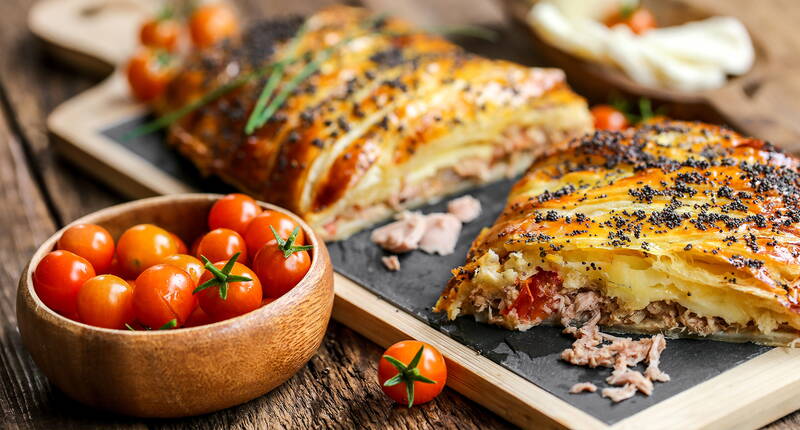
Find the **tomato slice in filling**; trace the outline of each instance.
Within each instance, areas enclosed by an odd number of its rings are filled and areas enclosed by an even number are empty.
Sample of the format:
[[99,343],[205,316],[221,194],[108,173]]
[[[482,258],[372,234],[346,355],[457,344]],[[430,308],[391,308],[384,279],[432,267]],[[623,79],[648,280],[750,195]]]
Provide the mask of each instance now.
[[555,295],[563,282],[556,272],[550,271],[539,270],[536,274],[526,279],[517,281],[519,288],[519,294],[516,299],[512,304],[501,311],[501,315],[506,315],[513,310],[516,310],[517,317],[521,320],[533,322],[539,322],[547,318],[555,309],[556,299]]

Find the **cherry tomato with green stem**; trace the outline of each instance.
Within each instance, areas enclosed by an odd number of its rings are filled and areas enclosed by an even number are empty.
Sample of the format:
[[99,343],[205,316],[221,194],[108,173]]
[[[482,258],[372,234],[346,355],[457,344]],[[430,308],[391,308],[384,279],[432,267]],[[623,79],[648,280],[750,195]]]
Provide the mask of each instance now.
[[56,244],[57,249],[69,251],[84,258],[91,263],[96,273],[105,273],[110,267],[114,256],[115,248],[113,239],[109,232],[104,228],[100,226],[92,224],[79,224],[69,227],[61,236]]
[[79,290],[77,301],[77,311],[81,322],[98,327],[113,329],[124,329],[126,324],[134,321],[133,302],[133,287],[117,276],[105,274],[96,276],[86,281]]
[[119,239],[117,246],[117,253],[118,263],[121,269],[127,275],[131,277],[137,276],[149,267],[162,262],[165,258],[178,252],[178,246],[175,242],[171,233],[157,226],[150,224],[140,224],[127,229]]
[[[287,215],[280,212],[267,209],[254,218],[250,223],[244,235],[249,255],[253,258],[259,250],[268,242],[276,238],[269,227],[275,229],[280,237],[288,237],[299,225]],[[301,228],[295,238],[295,245],[305,245],[305,235]]]
[[170,52],[176,52],[181,33],[181,26],[177,20],[173,19],[173,14],[171,10],[165,9],[160,15],[152,19],[145,21],[140,28],[139,36],[141,44],[148,47],[166,50]]
[[252,268],[262,283],[266,297],[280,297],[299,283],[308,271],[311,264],[311,258],[307,250],[314,248],[310,245],[294,245],[300,227],[296,227],[286,240],[282,239],[274,229],[270,226],[273,233],[274,239],[263,246],[253,260]]
[[197,252],[200,257],[204,257],[213,262],[227,261],[234,255],[238,253],[240,254],[239,258],[242,262],[246,262],[248,257],[246,245],[244,240],[238,233],[233,230],[225,228],[219,228],[206,233],[199,242]]
[[411,406],[428,402],[438,396],[446,384],[447,374],[446,364],[441,353],[429,344],[412,340],[398,342],[387,349],[379,362],[378,371],[378,379],[383,391],[391,398],[398,403]]
[[145,48],[136,53],[128,63],[126,71],[131,91],[135,98],[144,102],[151,101],[162,95],[175,70],[173,58],[167,51],[157,51]]
[[244,236],[250,222],[260,214],[262,210],[253,198],[242,194],[234,193],[225,196],[215,202],[210,211],[208,217],[208,225],[210,230],[221,228],[231,229]]
[[249,312],[261,306],[263,296],[261,283],[255,273],[244,265],[236,262],[240,254],[236,254],[226,262],[211,263],[208,259],[204,259],[206,269],[201,278],[201,284],[193,291],[199,295],[200,308],[214,321],[218,321],[235,317]]
[[159,328],[169,323],[174,319],[176,328],[182,326],[194,309],[197,301],[192,293],[196,285],[188,273],[174,266],[167,264],[157,264],[146,269],[136,278],[133,299],[134,313],[137,321],[151,328]]
[[87,260],[69,251],[63,250],[57,250],[49,253],[39,262],[33,274],[34,289],[37,295],[44,304],[55,311],[72,318],[76,316],[78,294],[81,287],[86,281],[95,276],[95,270]]

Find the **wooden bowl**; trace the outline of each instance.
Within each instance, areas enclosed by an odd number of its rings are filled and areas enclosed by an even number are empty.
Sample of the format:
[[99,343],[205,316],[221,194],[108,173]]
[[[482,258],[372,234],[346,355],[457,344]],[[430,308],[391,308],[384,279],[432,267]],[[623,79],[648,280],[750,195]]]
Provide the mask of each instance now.
[[[242,316],[204,326],[166,331],[129,331],[98,328],[67,319],[46,307],[33,291],[32,274],[39,261],[52,249],[63,230],[54,234],[36,251],[20,279],[17,298],[17,318],[22,341],[41,370],[57,387],[79,402],[123,414],[144,417],[177,417],[203,414],[243,403],[265,394],[291,377],[314,355],[322,340],[330,317],[333,300],[333,273],[328,253],[324,243],[307,224],[286,210],[261,202],[263,207],[290,215],[305,231],[308,243],[314,246],[312,262],[309,272],[297,286],[274,302]],[[144,199],[108,208],[81,218],[73,223],[94,223],[105,227],[117,239],[127,227],[142,223],[153,223],[172,231],[186,240],[198,236],[206,230],[206,216],[212,204],[222,196],[211,194],[185,194]]]

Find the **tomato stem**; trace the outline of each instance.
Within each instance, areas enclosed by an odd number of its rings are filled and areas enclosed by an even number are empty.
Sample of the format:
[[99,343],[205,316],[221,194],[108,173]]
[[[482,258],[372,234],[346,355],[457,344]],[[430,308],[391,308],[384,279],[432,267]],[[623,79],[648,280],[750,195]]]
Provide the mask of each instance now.
[[299,226],[294,228],[292,232],[287,239],[282,239],[272,225],[269,226],[276,240],[278,248],[282,251],[285,259],[290,257],[294,252],[305,251],[313,249],[313,245],[293,245],[299,233]]
[[219,269],[204,256],[201,255],[201,258],[205,264],[204,268],[211,273],[213,277],[196,288],[192,293],[195,294],[210,287],[218,287],[220,296],[223,300],[227,300],[228,284],[231,282],[248,282],[253,280],[248,277],[236,275],[231,275],[230,273],[241,253],[237,251],[226,263],[221,270]]
[[159,328],[158,330],[165,330],[175,328],[177,325],[177,319],[172,319]]
[[437,382],[424,376],[419,372],[418,365],[424,349],[423,344],[412,359],[407,365],[392,356],[384,355],[383,357],[398,370],[398,374],[384,382],[383,385],[387,387],[396,385],[400,383],[405,383],[409,408],[413,407],[414,395],[414,382],[418,381],[423,383],[434,384]]

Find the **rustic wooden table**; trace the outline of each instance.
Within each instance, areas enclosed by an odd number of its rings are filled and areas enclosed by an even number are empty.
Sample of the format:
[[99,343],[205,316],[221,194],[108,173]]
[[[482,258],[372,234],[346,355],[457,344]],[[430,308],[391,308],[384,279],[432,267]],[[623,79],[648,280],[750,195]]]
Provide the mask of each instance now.
[[[417,428],[505,428],[511,426],[490,412],[449,389],[431,403],[410,410],[396,406],[383,396],[376,382],[376,363],[382,349],[342,325],[332,321],[318,354],[295,377],[269,394],[246,404],[211,415],[181,420],[138,420],[106,414],[78,405],[56,390],[36,368],[21,343],[14,318],[17,277],[36,247],[59,227],[84,214],[124,201],[122,197],[63,161],[52,151],[52,142],[45,129],[45,117],[57,104],[97,83],[101,77],[91,78],[54,60],[25,27],[30,0],[4,0],[0,10],[0,128],[0,308],[0,427],[59,428],[97,427],[114,428],[318,428],[322,427]],[[523,30],[508,23],[493,0],[415,0],[411,1],[365,0],[365,5],[409,17],[422,25],[472,23],[483,23],[502,30],[502,39],[498,45],[476,42],[470,49],[533,64]],[[331,0],[249,0],[236,2],[248,17],[293,13],[307,13]],[[758,16],[741,17],[753,28],[761,22],[782,27],[788,35],[800,18],[800,4],[793,0],[769,0]],[[771,429],[800,428],[800,412],[767,426]],[[779,50],[788,54],[800,52],[800,46],[775,32],[773,43],[781,43]],[[746,1],[702,0],[724,12],[736,15],[737,4]]]

